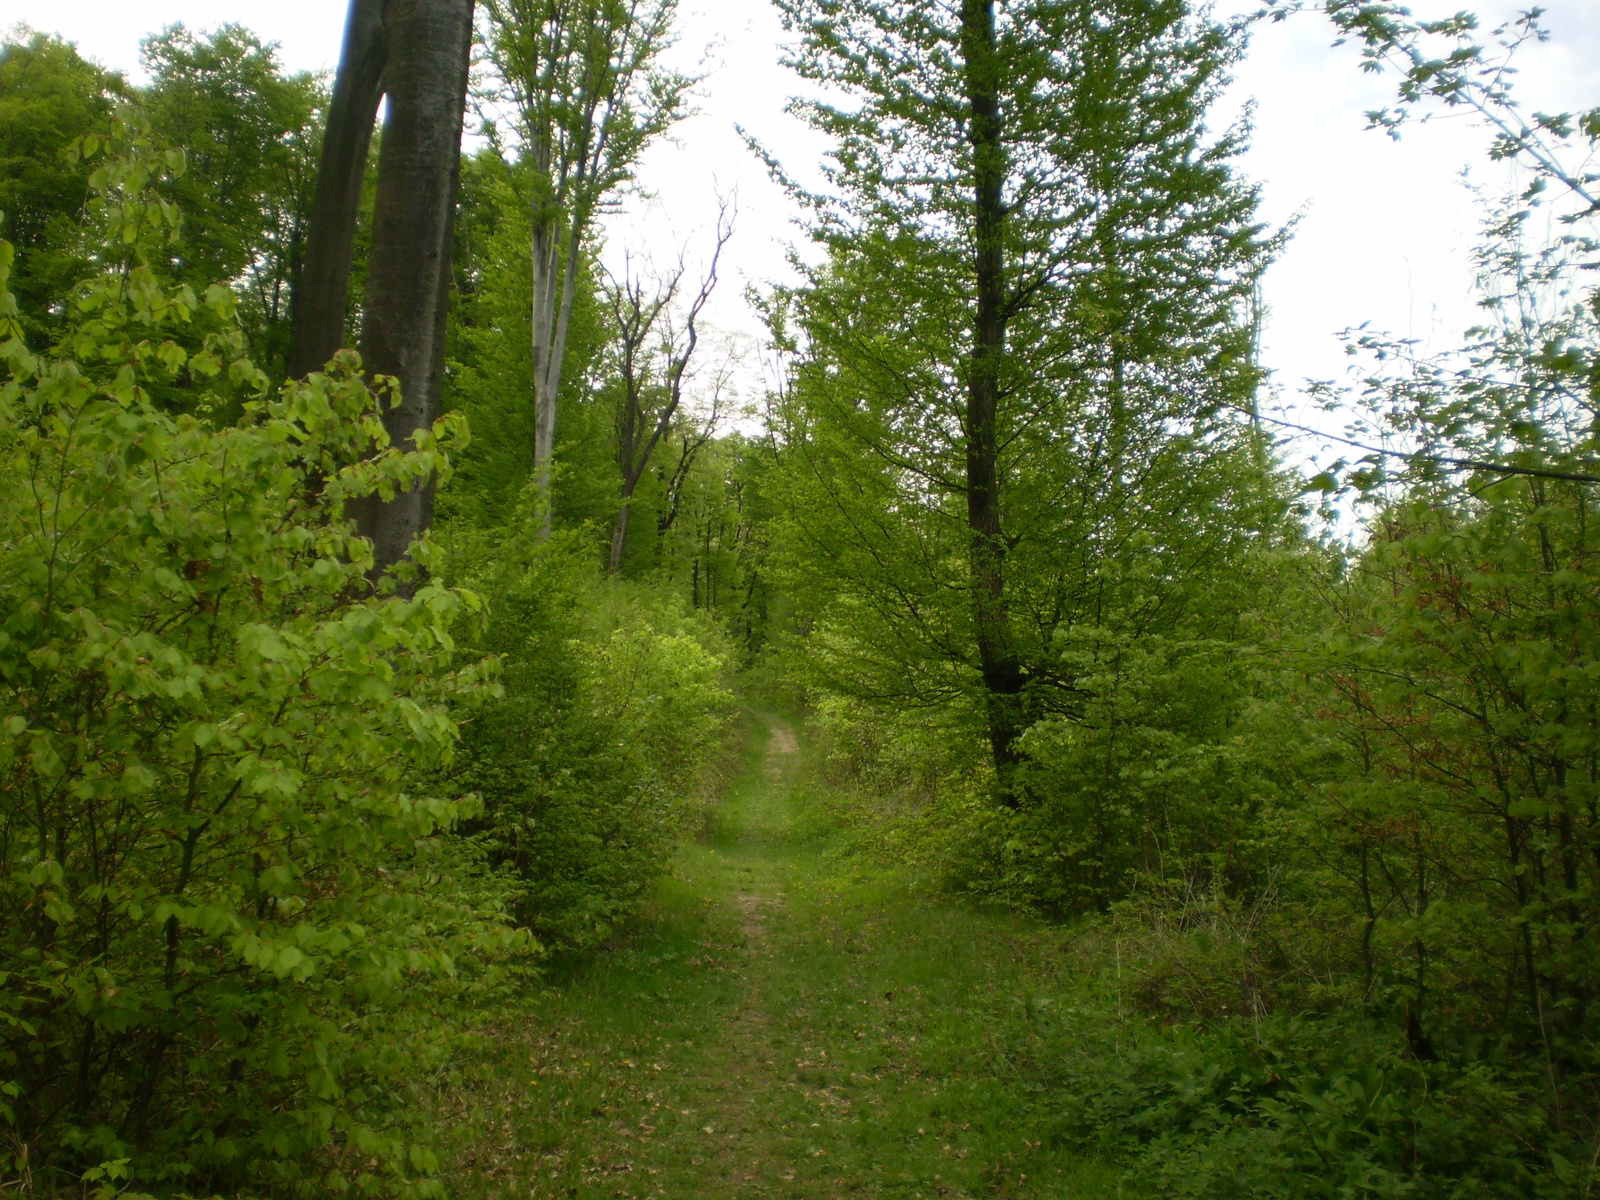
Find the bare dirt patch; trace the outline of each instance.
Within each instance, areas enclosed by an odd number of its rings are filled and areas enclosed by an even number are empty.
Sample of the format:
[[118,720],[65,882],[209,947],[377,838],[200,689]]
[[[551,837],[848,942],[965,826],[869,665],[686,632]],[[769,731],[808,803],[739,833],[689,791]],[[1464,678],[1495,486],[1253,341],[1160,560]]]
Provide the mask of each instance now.
[[785,760],[798,755],[799,749],[798,740],[793,730],[784,724],[775,722],[770,729],[770,736],[766,752],[767,758],[766,766],[769,771],[780,770],[786,765]]

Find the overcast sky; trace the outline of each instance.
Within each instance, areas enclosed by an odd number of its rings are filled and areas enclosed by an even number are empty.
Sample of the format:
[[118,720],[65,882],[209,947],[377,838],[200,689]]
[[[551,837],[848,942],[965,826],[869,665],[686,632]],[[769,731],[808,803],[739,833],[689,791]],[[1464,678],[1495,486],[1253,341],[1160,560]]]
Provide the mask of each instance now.
[[[1463,117],[1408,129],[1400,143],[1364,129],[1364,111],[1387,104],[1393,81],[1360,72],[1354,47],[1334,48],[1327,23],[1309,16],[1259,28],[1220,125],[1248,100],[1255,101],[1255,142],[1241,169],[1264,186],[1265,218],[1278,224],[1302,213],[1293,241],[1268,277],[1265,356],[1279,386],[1292,395],[1304,378],[1333,378],[1347,366],[1335,334],[1362,323],[1441,346],[1450,344],[1473,319],[1466,254],[1475,236],[1477,213],[1458,176],[1463,167],[1481,168],[1484,135]],[[681,245],[705,246],[718,192],[738,191],[741,219],[713,319],[726,329],[755,334],[758,328],[743,302],[742,288],[784,275],[784,245],[795,237],[787,202],[745,150],[733,126],[741,123],[802,174],[825,146],[782,111],[799,82],[776,65],[783,33],[774,12],[759,0],[682,0],[682,36],[675,53],[681,65],[708,71],[695,115],[650,153],[641,176],[654,199],[635,199],[611,230],[608,258],[617,259],[624,248],[671,260]],[[283,62],[293,69],[331,70],[338,59],[344,6],[336,0],[55,0],[0,0],[0,27],[25,22],[75,41],[84,54],[137,77],[139,39],[165,24],[182,21],[198,29],[236,20],[280,45]],[[1600,105],[1600,4],[1592,0],[1551,0],[1545,5],[1552,42],[1525,51],[1519,88],[1530,109],[1553,111]],[[1486,26],[1513,14],[1520,5],[1497,0],[1476,6]],[[1430,17],[1472,6],[1468,0],[1423,0],[1415,10]]]

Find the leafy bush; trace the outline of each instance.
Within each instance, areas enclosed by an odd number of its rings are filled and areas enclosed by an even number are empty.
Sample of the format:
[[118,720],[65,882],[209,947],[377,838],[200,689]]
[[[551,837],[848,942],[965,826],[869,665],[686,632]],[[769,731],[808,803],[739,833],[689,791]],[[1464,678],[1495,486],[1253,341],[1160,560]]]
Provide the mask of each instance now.
[[[405,486],[447,468],[444,437],[426,436],[415,454],[390,449],[354,357],[273,397],[242,352],[230,291],[160,287],[139,248],[174,216],[146,190],[170,164],[138,145],[95,171],[111,233],[131,252],[74,296],[74,324],[60,350],[35,356],[22,345],[14,301],[0,298],[0,728],[0,893],[7,918],[0,930],[0,1043],[6,1176],[45,1194],[79,1178],[121,1176],[158,1191],[223,1188],[426,1191],[432,1156],[404,1132],[402,1084],[441,1042],[407,1029],[431,1022],[424,996],[480,948],[509,945],[492,885],[459,877],[459,856],[436,837],[474,809],[467,800],[409,791],[417,767],[448,762],[458,732],[449,707],[488,684],[481,666],[446,673],[453,621],[477,605],[472,595],[423,582],[410,598],[371,592],[369,547],[342,514],[350,498]],[[151,392],[181,386],[212,407],[219,387],[255,393],[239,426],[219,429],[156,409]],[[192,355],[168,333],[210,330]]]
[[[1543,201],[1536,185],[1490,216],[1479,257],[1486,321],[1456,353],[1422,358],[1411,344],[1362,334],[1373,364],[1360,398],[1371,438],[1402,434],[1419,453],[1373,452],[1348,477],[1377,508],[1344,571],[1314,580],[1285,626],[1276,678],[1232,735],[1273,785],[1272,804],[1253,808],[1185,786],[1189,797],[1246,823],[1274,871],[1253,881],[1218,876],[1193,922],[1163,875],[1144,877],[1139,903],[1118,913],[1116,931],[1133,947],[1130,998],[1178,1028],[1127,1028],[1133,1049],[1092,1055],[1058,1080],[1080,1135],[1118,1139],[1156,1192],[1178,1196],[1577,1197],[1593,1194],[1600,1132],[1600,1066],[1591,1017],[1600,987],[1600,610],[1596,607],[1593,466],[1600,441],[1600,297],[1587,280],[1596,246],[1592,233],[1560,232],[1594,219],[1592,205],[1553,223],[1557,236],[1531,251],[1525,240]],[[1256,1022],[1230,1017],[1221,996],[1250,994]]]
[[953,863],[966,863],[975,828],[983,827],[994,809],[988,767],[973,738],[973,729],[943,710],[910,708],[889,712],[852,697],[825,692],[812,693],[808,723],[808,752],[800,767],[809,777],[810,821],[835,839],[837,849],[880,864],[908,867],[945,882],[954,882]]
[[1074,678],[1081,697],[1076,717],[1040,720],[1024,735],[1026,802],[986,834],[1005,842],[989,852],[994,865],[974,878],[973,884],[1060,915],[1100,909],[1143,885],[1178,883],[1188,889],[1253,887],[1263,875],[1258,818],[1278,795],[1270,759],[1259,742],[1240,732],[1260,667],[1255,649],[1243,640],[1141,635],[1103,627],[1071,630],[1058,639],[1060,670]]
[[514,880],[515,918],[553,948],[580,948],[598,945],[632,912],[664,867],[676,840],[691,829],[719,769],[732,707],[724,636],[710,623],[686,617],[671,603],[645,589],[594,581],[590,551],[581,539],[559,538],[547,543],[531,542],[498,569],[490,588],[495,597],[480,646],[503,662],[504,696],[479,712],[467,727],[453,779],[484,798],[484,816],[471,827],[490,858]]
[[1096,911],[1134,894],[1158,889],[1185,892],[1255,888],[1272,875],[1261,817],[1283,799],[1282,760],[1254,715],[1265,663],[1260,651],[1242,641],[1128,635],[1102,626],[1069,629],[1055,640],[1060,674],[1076,679],[1077,713],[1038,720],[1020,741],[1026,759],[1017,779],[1021,802],[1014,810],[994,805],[987,763],[974,751],[970,730],[938,710],[885,713],[863,702],[824,693],[815,698],[815,722],[825,755],[824,802],[857,831],[859,848],[889,861],[914,862],[940,875],[948,886],[985,901],[1066,917]]
[[1583,1148],[1553,1137],[1539,1081],[1487,1043],[1447,1060],[1420,1062],[1393,1027],[1357,1018],[1230,1020],[1212,1028],[1131,1026],[1104,1012],[1081,1013],[1056,1031],[1063,1049],[1041,1065],[1062,1140],[1130,1161],[1135,1183],[1154,1195],[1210,1200],[1359,1200],[1401,1197],[1435,1200],[1490,1196],[1537,1198],[1578,1196],[1591,1171],[1577,1158]]

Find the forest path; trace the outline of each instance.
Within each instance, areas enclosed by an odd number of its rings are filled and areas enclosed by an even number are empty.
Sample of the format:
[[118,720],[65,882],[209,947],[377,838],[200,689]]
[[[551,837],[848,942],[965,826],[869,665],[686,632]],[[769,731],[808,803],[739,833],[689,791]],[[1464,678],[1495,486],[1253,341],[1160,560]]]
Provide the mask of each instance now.
[[1110,1197],[1123,1195],[1110,1173],[1049,1146],[1048,1121],[1018,1066],[1030,1052],[1029,997],[1060,989],[1059,957],[1022,925],[930,899],[888,874],[861,875],[849,861],[832,855],[798,780],[799,742],[789,725],[771,718],[753,729],[749,767],[717,809],[704,837],[686,848],[637,929],[616,946],[551,979],[548,990],[492,1032],[475,1070],[479,1133],[446,1184],[453,1196],[807,1200],[838,1197]]

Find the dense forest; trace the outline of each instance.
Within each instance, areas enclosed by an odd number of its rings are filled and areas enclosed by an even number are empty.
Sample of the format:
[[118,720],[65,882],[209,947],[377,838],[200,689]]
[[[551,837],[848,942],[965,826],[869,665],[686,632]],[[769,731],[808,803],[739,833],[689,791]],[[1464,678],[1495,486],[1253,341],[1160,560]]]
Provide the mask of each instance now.
[[[0,1186],[29,1197],[922,1196],[1580,1200],[1600,1179],[1600,670],[1600,290],[1600,113],[1529,113],[1507,65],[1539,23],[1420,22],[1393,4],[1320,0],[1224,22],[1190,0],[774,0],[791,38],[786,65],[816,91],[793,108],[832,148],[820,174],[751,144],[804,216],[791,280],[753,291],[774,369],[761,395],[707,314],[740,220],[734,204],[700,215],[701,248],[609,245],[607,215],[637,201],[640,158],[685,119],[699,80],[671,69],[676,0],[353,0],[336,75],[294,74],[246,27],[152,32],[135,83],[48,34],[15,30],[0,50]],[[1260,20],[1318,22],[1394,85],[1370,136],[1427,136],[1419,121],[1445,111],[1485,124],[1476,324],[1447,352],[1362,329],[1350,337],[1355,382],[1314,389],[1343,457],[1310,466],[1295,423],[1265,403],[1259,284],[1292,232],[1270,228],[1239,162],[1250,130],[1219,120],[1222,93]]]

